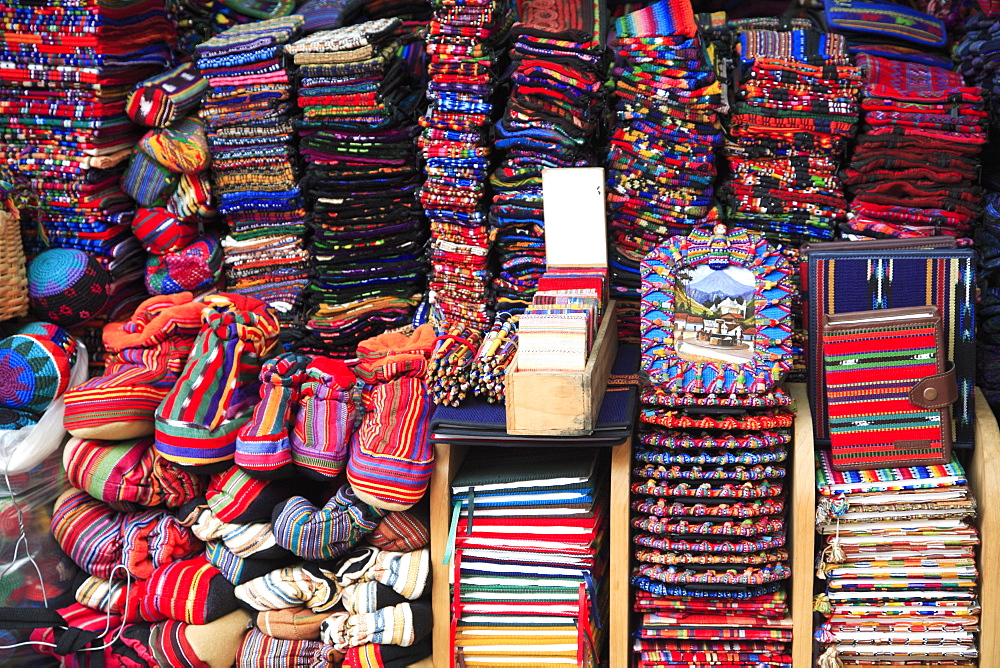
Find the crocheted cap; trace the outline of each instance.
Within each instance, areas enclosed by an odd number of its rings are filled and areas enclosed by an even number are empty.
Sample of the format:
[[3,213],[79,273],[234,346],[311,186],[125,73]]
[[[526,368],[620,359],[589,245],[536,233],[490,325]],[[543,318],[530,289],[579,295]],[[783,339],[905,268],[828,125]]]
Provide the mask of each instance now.
[[28,267],[29,291],[29,303],[32,313],[38,318],[65,327],[71,327],[85,323],[101,313],[108,304],[112,275],[94,257],[80,250],[66,249],[50,249],[38,255]]
[[24,325],[14,333],[19,334],[31,335],[50,340],[65,351],[68,357],[71,369],[76,362],[78,350],[77,340],[63,328],[53,324],[45,322],[32,322]]
[[28,334],[16,334],[0,341],[0,406],[37,413],[43,412],[51,402],[66,390],[69,380],[70,367],[68,354],[51,340]]
[[5,431],[16,430],[33,425],[37,423],[37,418],[26,412],[8,408],[0,407],[0,432]]

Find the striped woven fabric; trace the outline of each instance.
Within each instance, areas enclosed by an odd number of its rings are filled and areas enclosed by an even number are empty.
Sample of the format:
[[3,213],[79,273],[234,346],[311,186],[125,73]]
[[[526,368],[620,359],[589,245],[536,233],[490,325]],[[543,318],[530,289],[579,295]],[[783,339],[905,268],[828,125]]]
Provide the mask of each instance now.
[[691,3],[681,0],[662,0],[640,10],[632,12],[623,17],[616,20],[615,31],[618,36],[623,37],[677,35],[692,37],[697,34],[697,27]]
[[190,525],[194,534],[201,540],[207,542],[215,540],[222,541],[228,550],[240,558],[253,557],[265,559],[287,556],[287,552],[277,545],[270,523],[258,522],[242,524],[220,522],[208,507],[200,507],[200,511],[194,523]]
[[165,510],[151,510],[135,513],[115,513],[108,505],[94,499],[84,492],[75,491],[62,498],[53,514],[51,528],[53,536],[70,558],[87,573],[110,579],[116,566],[124,565],[135,578],[147,579],[158,566],[189,556],[202,549],[202,543],[195,538],[191,531]]
[[145,207],[164,205],[176,189],[179,181],[179,174],[173,172],[159,164],[141,152],[136,152],[122,178],[122,186],[126,193],[140,205]]
[[192,62],[187,62],[175,69],[148,79],[140,83],[128,99],[127,112],[130,118],[141,125],[157,127],[165,127],[182,118],[197,108],[208,87],[207,81],[202,77],[196,65]]
[[292,459],[302,475],[312,478],[336,478],[345,467],[348,457],[348,447],[354,428],[357,410],[352,395],[355,377],[352,371],[341,361],[317,356],[307,367],[291,436]]
[[236,597],[255,610],[280,609],[301,606],[309,607],[315,612],[329,611],[339,603],[339,598],[332,573],[313,564],[309,564],[302,566],[286,567],[275,570],[236,587],[235,591]]
[[152,448],[153,439],[149,437],[117,441],[82,439],[71,439],[64,450],[63,461],[68,483],[109,504],[117,510],[136,509],[131,504],[178,507],[205,492],[205,479],[197,475],[177,469],[175,465],[160,458]]
[[824,363],[833,461],[835,466],[878,468],[888,465],[898,466],[944,458],[946,454],[942,434],[942,411],[919,407],[909,400],[909,392],[918,380],[938,373],[938,356],[936,327],[911,325],[879,328],[876,334],[869,328],[823,333]]
[[236,665],[246,668],[271,668],[277,664],[287,668],[332,668],[339,663],[340,654],[333,647],[317,641],[307,640],[289,640],[272,638],[254,627],[245,637],[237,655]]
[[254,409],[252,418],[240,429],[236,441],[235,464],[256,477],[269,478],[285,477],[292,464],[290,445],[290,428],[293,415],[293,407],[297,404],[308,358],[292,352],[282,354],[264,364],[260,373],[260,401]]
[[250,418],[258,396],[258,378],[262,364],[271,354],[276,344],[279,327],[275,314],[260,300],[239,295],[221,293],[207,299],[202,328],[185,368],[173,390],[165,398],[156,413],[156,448],[166,458],[185,466],[222,467],[234,457],[237,432]]
[[167,296],[151,297],[138,306],[133,316],[127,322],[108,325],[102,334],[107,353],[104,374],[68,390],[65,395],[64,425],[74,436],[120,440],[152,434],[155,409],[175,384],[185,364],[201,325],[201,314],[205,304],[192,301],[191,293],[184,292]]
[[406,510],[419,501],[423,496],[434,468],[434,453],[427,434],[432,407],[423,378],[405,376],[386,383],[368,387],[363,394],[363,403],[366,412],[365,419],[354,435],[347,467],[347,478],[360,498],[373,505],[390,510]]
[[174,620],[167,620],[152,626],[150,631],[149,646],[159,666],[168,665],[174,668],[209,668],[210,664],[206,663],[200,659],[188,640],[186,633],[188,624]]
[[222,541],[209,541],[206,545],[205,558],[219,570],[228,581],[234,585],[240,585],[265,575],[285,563],[281,561],[240,557],[231,552]]
[[196,221],[186,221],[177,217],[164,207],[139,207],[132,221],[132,228],[135,235],[146,250],[155,255],[161,255],[180,250],[190,245],[199,237],[199,227]]
[[384,513],[358,500],[348,485],[344,485],[323,508],[318,509],[303,497],[295,496],[276,508],[272,524],[277,543],[298,556],[315,561],[326,561],[335,559],[348,551],[376,528]]

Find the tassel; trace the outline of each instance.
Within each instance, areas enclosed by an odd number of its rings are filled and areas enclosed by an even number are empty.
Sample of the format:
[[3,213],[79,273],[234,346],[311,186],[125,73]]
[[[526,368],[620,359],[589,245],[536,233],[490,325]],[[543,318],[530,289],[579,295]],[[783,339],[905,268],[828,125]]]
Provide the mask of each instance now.
[[838,529],[838,532],[835,536],[829,547],[830,552],[827,561],[830,563],[843,563],[846,559],[846,555],[841,544]]
[[839,658],[839,654],[834,646],[829,646],[826,650],[819,658],[817,662],[818,668],[844,668],[844,664]]
[[826,579],[825,567],[824,569],[826,553],[829,548],[826,548],[817,555],[815,563],[815,578],[822,580]]
[[814,601],[814,611],[822,614],[827,615],[832,611],[832,605],[827,594],[822,593],[815,596]]

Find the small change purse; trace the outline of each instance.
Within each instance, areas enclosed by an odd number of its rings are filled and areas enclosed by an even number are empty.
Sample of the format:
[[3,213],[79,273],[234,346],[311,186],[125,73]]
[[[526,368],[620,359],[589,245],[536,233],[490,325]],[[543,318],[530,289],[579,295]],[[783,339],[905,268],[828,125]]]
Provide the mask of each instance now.
[[954,365],[946,361],[941,315],[936,305],[823,315],[821,332],[833,469],[838,471],[945,464],[951,460],[952,435],[950,409],[958,394]]

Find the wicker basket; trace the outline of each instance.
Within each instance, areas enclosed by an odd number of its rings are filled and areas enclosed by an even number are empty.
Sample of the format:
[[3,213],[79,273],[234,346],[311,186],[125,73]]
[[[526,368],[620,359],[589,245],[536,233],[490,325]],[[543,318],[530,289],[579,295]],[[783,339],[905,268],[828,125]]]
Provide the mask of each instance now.
[[23,248],[19,218],[15,209],[9,208],[0,200],[0,321],[21,317],[28,313],[28,285],[25,256]]

